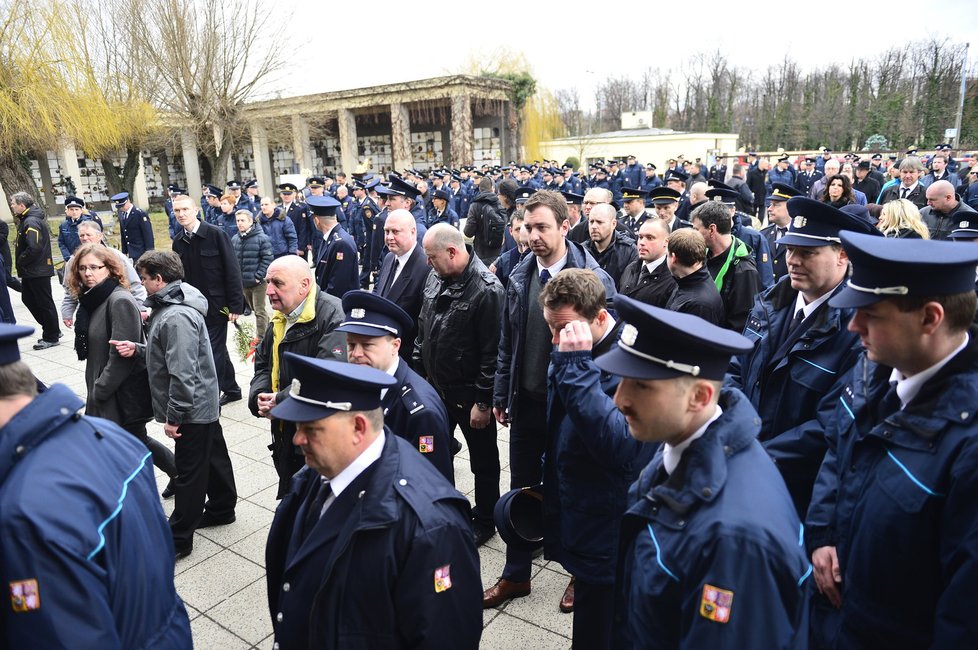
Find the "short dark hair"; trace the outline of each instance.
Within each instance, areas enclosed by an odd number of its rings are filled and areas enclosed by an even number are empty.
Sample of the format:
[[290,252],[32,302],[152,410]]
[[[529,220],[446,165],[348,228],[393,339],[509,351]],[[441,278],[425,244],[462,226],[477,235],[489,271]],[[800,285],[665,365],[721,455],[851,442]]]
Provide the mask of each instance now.
[[493,181],[490,177],[486,176],[479,180],[478,186],[479,192],[492,192],[494,187]]
[[706,243],[702,235],[694,229],[686,227],[677,229],[669,234],[667,249],[669,253],[676,255],[677,260],[682,266],[690,267],[704,262],[706,257]]
[[556,274],[544,287],[539,296],[539,300],[541,307],[553,310],[563,307],[570,307],[577,313],[589,321],[593,321],[606,305],[606,291],[603,284],[594,271],[589,269],[567,268]]
[[0,366],[0,399],[16,396],[36,397],[37,393],[37,383],[31,370],[25,362],[20,360]]
[[560,192],[545,190],[541,190],[534,193],[527,201],[524,205],[525,213],[529,213],[540,207],[549,207],[554,215],[558,227],[569,219],[566,198]]
[[978,308],[978,297],[974,291],[966,291],[968,292],[938,296],[897,296],[889,298],[900,312],[910,312],[922,309],[926,303],[937,302],[943,307],[946,321],[951,332],[955,333],[966,331],[974,321],[976,312]]
[[697,207],[691,214],[691,218],[697,218],[702,222],[703,226],[708,228],[711,225],[715,225],[718,233],[722,235],[730,234],[732,227],[732,216],[729,206],[721,202],[715,201],[709,201]]
[[144,273],[147,277],[152,278],[158,275],[167,283],[184,279],[184,269],[181,258],[176,252],[164,250],[150,250],[142,254],[136,263],[136,271]]

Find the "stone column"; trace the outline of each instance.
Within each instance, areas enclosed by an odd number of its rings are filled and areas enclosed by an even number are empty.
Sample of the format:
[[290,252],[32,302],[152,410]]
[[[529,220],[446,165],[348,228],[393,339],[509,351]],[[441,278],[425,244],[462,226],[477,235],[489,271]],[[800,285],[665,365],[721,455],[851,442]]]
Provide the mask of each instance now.
[[411,142],[410,137],[410,124],[409,109],[403,104],[394,102],[391,106],[392,154],[392,163],[394,170],[401,171],[412,166]]
[[339,142],[342,170],[329,170],[335,173],[338,171],[343,171],[349,176],[357,168],[358,160],[357,131],[355,117],[351,110],[340,108],[337,112]]
[[4,188],[0,184],[0,219],[1,219],[9,224],[13,224],[13,216],[9,207],[9,202]]
[[72,140],[66,137],[62,137],[58,139],[58,154],[62,180],[69,175],[74,183],[79,196],[82,193],[80,168],[78,164],[78,160],[77,151]]
[[257,123],[251,123],[252,144],[254,161],[254,169],[258,182],[260,195],[274,195],[275,186],[273,173],[271,167],[269,153],[267,132],[263,126]]
[[310,143],[309,125],[307,120],[300,115],[292,115],[293,160],[299,165],[299,172],[304,176],[309,176],[312,171],[312,149]]
[[450,164],[455,167],[472,164],[474,147],[471,103],[468,95],[454,95],[452,99],[451,109],[450,158]]
[[137,171],[133,185],[133,194],[132,199],[133,203],[148,212],[150,205],[146,176],[145,172],[143,152],[140,152],[138,162]]
[[180,131],[183,158],[186,177],[187,188],[189,195],[199,203],[201,196],[201,180],[197,146],[195,134],[190,128],[185,128]]

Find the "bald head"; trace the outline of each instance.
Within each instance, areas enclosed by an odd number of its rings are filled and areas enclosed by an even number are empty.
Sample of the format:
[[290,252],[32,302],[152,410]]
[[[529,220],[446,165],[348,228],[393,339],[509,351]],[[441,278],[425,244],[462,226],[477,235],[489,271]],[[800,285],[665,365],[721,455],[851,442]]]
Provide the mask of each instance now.
[[269,266],[266,273],[267,288],[266,293],[273,309],[288,315],[307,299],[313,285],[312,272],[305,259],[295,255],[285,255],[274,260]]
[[429,264],[440,278],[447,279],[458,277],[466,268],[470,261],[470,256],[461,233],[451,225],[444,223],[435,225],[427,231],[423,240],[424,251]]
[[709,188],[708,184],[704,182],[696,182],[690,187],[689,194],[689,199],[691,204],[698,203],[706,198],[706,193]]
[[397,209],[389,213],[384,226],[385,242],[390,252],[397,256],[408,253],[417,242],[417,231],[415,217],[406,209]]
[[929,206],[935,211],[943,213],[949,213],[957,207],[958,202],[955,196],[955,188],[949,181],[941,180],[933,183],[927,187],[926,194],[926,199]]
[[464,249],[465,245],[463,236],[459,230],[452,226],[446,223],[439,223],[429,228],[424,238],[423,243],[426,251],[430,248],[433,250],[444,250],[450,247],[458,249]]

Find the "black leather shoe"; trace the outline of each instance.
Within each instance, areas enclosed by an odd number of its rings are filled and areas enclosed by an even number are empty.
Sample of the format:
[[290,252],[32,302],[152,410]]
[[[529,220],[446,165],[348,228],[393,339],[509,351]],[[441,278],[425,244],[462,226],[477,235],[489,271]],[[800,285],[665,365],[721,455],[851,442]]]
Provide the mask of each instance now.
[[226,405],[232,402],[238,401],[242,399],[242,393],[240,392],[228,393],[230,392],[226,392],[221,395],[219,403],[222,406]]
[[43,350],[60,345],[58,341],[47,341],[42,339],[36,344],[33,347],[34,350]]
[[192,553],[192,546],[183,548],[179,548],[179,547],[175,549],[175,559],[178,560],[184,558],[188,556]]
[[171,478],[161,493],[161,497],[165,500],[172,498],[175,494],[173,488],[174,479]]
[[236,517],[233,513],[230,515],[222,517],[215,517],[209,513],[205,512],[196,528],[199,529],[227,525],[236,521]]
[[457,438],[453,437],[450,446],[451,455],[454,456],[458,454],[463,448],[462,444]]
[[473,533],[475,545],[479,548],[495,535],[496,531],[494,525],[481,523],[473,521]]

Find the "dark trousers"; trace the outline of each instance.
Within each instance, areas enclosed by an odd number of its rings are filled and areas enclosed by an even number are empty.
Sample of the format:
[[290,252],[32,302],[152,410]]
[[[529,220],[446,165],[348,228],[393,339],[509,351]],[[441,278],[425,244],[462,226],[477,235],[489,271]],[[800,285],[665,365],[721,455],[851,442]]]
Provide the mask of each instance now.
[[229,321],[223,318],[214,321],[206,320],[206,326],[215,364],[220,391],[227,393],[240,393],[241,390],[236,380],[233,366],[231,362],[227,348],[227,333]]
[[52,297],[51,280],[50,276],[41,278],[22,278],[22,301],[33,317],[42,327],[42,338],[49,342],[58,342],[60,333],[59,316]]
[[175,460],[178,475],[174,483],[174,509],[169,520],[175,548],[179,551],[192,547],[194,532],[204,512],[206,502],[207,512],[217,518],[227,517],[234,513],[237,497],[231,462],[220,423],[216,421],[208,424],[181,424],[179,428],[180,437],[176,439]]
[[475,494],[475,507],[473,511],[473,520],[484,525],[494,526],[492,513],[499,498],[500,464],[497,443],[496,421],[489,412],[489,424],[484,429],[473,429],[470,424],[470,414],[473,403],[463,400],[449,392],[443,396],[449,418],[450,430],[454,431],[457,424],[460,428],[468,446],[470,468],[474,476]]
[[16,320],[8,291],[6,271],[0,263],[0,323],[16,324]]
[[614,600],[614,584],[600,585],[584,582],[579,577],[575,582],[575,589],[573,621],[573,648],[601,650],[611,647]]
[[143,443],[151,453],[154,466],[162,471],[171,479],[175,478],[177,474],[174,454],[169,449],[166,445],[148,435],[146,428],[145,423],[137,423],[123,426],[124,429],[133,435]]
[[[516,414],[516,419],[510,427],[510,455],[511,489],[538,485],[542,481],[543,467],[542,459],[546,445],[546,400],[527,397],[519,397]],[[524,582],[530,579],[532,554],[507,546],[506,555],[506,563],[501,576],[512,582]]]
[[279,485],[276,499],[282,499],[289,491],[291,484],[292,477],[305,466],[305,458],[292,441],[295,430],[294,425],[288,425],[280,420],[272,420],[272,443],[267,447],[272,453],[273,464],[279,477]]

